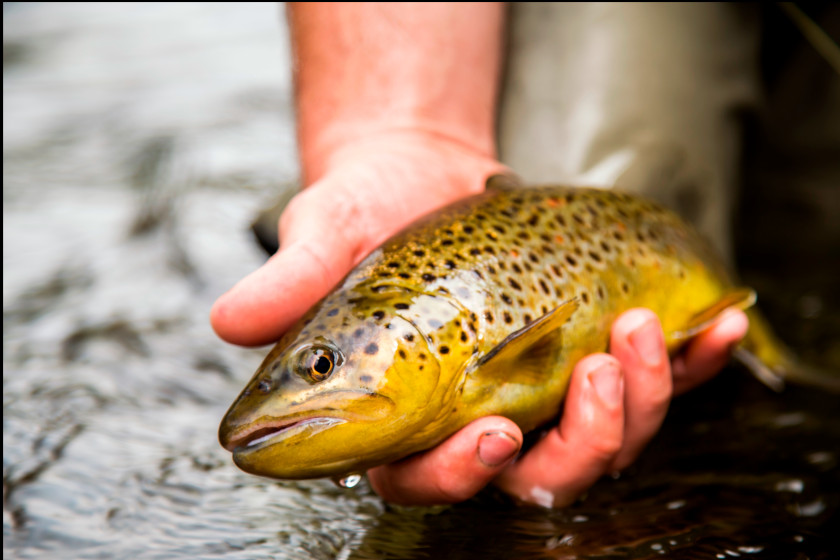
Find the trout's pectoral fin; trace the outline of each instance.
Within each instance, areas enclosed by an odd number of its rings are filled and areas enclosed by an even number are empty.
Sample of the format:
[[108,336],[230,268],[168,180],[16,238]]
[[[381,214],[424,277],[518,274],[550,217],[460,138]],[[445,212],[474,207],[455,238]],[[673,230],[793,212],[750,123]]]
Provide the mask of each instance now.
[[725,295],[719,300],[710,306],[696,313],[681,329],[666,334],[666,341],[669,349],[676,349],[695,336],[711,327],[724,311],[731,308],[743,310],[747,309],[755,303],[756,299],[755,291],[749,288],[737,288]]
[[580,304],[574,299],[565,302],[528,325],[511,334],[478,361],[470,375],[480,375],[515,383],[533,384],[542,381],[552,369],[562,345],[561,329]]

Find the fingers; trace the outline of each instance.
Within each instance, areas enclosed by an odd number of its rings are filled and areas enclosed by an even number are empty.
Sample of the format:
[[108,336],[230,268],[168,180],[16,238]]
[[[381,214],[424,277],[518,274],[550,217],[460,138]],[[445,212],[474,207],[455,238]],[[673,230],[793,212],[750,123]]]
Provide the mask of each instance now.
[[610,353],[618,359],[625,374],[625,430],[623,446],[610,467],[614,470],[620,470],[628,466],[641,452],[650,439],[656,434],[666,415],[673,391],[670,362],[659,320],[653,312],[647,309],[633,309],[624,313],[615,321],[611,332]]
[[566,405],[560,425],[550,431],[527,453],[502,473],[497,480],[498,487],[520,500],[546,507],[557,507],[568,505],[608,470],[622,446],[624,435],[624,378],[617,360],[608,354],[594,354],[583,359],[575,367],[566,399]]
[[730,357],[732,348],[746,335],[749,325],[749,321],[745,313],[734,309],[730,309],[723,313],[711,327],[694,338],[680,355],[674,359],[673,366],[674,392],[679,395],[707,381],[723,368],[727,363]]
[[468,499],[478,492],[512,461],[521,447],[522,435],[515,423],[503,417],[486,417],[474,421],[433,449],[399,462],[371,469],[367,475],[374,489],[381,497],[389,502],[406,505],[429,505],[454,503]]
[[260,268],[246,277],[218,299],[212,308],[210,318],[213,328],[220,337],[231,343],[247,346],[261,345],[276,341],[290,326],[332,288],[350,270],[358,257],[358,229],[354,227],[353,204],[336,202],[337,211],[331,211],[319,198],[314,190],[310,189],[298,195],[289,206],[281,219],[281,249]]

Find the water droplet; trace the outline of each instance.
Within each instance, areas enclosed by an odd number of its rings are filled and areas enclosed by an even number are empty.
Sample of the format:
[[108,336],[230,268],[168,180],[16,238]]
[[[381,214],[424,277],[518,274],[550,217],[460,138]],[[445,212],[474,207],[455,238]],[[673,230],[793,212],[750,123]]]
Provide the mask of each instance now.
[[338,478],[334,478],[333,481],[336,485],[342,488],[352,488],[356,486],[360,482],[362,478],[360,474],[352,474],[347,476]]

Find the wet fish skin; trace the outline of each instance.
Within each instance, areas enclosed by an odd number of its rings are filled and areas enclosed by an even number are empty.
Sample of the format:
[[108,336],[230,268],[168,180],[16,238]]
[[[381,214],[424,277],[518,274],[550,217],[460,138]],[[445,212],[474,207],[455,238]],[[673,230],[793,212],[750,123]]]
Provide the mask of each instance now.
[[[710,324],[726,307],[748,307],[755,297],[750,290],[737,290],[706,243],[673,213],[649,201],[612,191],[558,187],[514,189],[497,187],[456,203],[418,221],[374,251],[277,343],[223,420],[219,432],[221,444],[233,452],[236,464],[247,472],[275,478],[294,479],[348,475],[432,447],[475,418],[493,414],[507,416],[528,432],[554,417],[563,399],[574,364],[585,355],[607,349],[611,322],[631,307],[649,307],[660,317],[670,351]],[[785,358],[766,329],[759,327],[761,345],[745,346],[773,369]]]

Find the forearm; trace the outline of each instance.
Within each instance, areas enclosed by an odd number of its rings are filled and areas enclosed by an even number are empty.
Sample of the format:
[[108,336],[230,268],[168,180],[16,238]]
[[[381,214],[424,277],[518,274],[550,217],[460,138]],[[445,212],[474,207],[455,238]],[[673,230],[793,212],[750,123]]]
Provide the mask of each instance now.
[[501,64],[503,4],[492,3],[291,3],[288,10],[294,56],[299,145],[305,184],[309,184],[321,177],[337,153],[361,139],[383,133],[420,132],[458,143],[489,157],[495,156],[494,121]]

